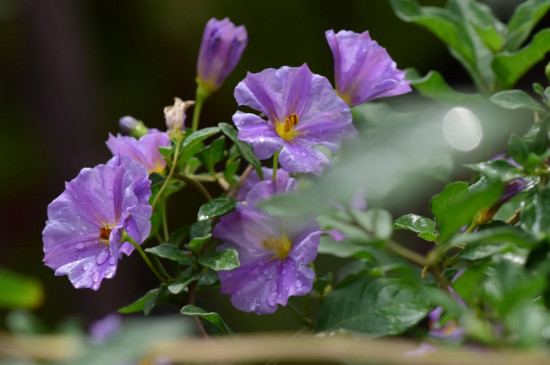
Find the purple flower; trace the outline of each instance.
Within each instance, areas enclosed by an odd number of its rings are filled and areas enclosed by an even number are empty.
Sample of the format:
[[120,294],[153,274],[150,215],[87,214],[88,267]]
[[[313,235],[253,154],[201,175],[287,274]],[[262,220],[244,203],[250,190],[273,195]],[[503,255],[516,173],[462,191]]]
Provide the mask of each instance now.
[[105,165],[82,169],[77,177],[66,184],[65,191],[48,205],[48,220],[43,231],[44,253],[44,263],[55,271],[56,276],[67,275],[75,288],[90,288],[97,291],[103,279],[113,277],[116,271],[118,260],[122,257],[122,253],[129,255],[135,248],[128,242],[122,242],[125,231],[139,245],[149,236],[151,226],[150,221],[152,209],[148,202],[151,195],[150,184],[147,172],[143,165],[125,157],[112,159]]
[[305,173],[310,172],[320,175],[322,168],[330,162],[325,155],[313,146],[322,145],[333,151],[337,149],[342,138],[353,135],[356,131],[352,124],[350,109],[336,94],[326,78],[312,73],[305,63],[302,67],[294,68],[285,66],[277,70],[267,69],[256,74],[248,73],[247,77],[236,86],[235,97],[239,105],[245,105],[262,112],[267,116],[267,121],[254,114],[239,112],[234,114],[233,120],[239,132],[238,138],[253,145],[254,152],[259,159],[267,159],[282,147],[279,159],[282,168],[290,173]]
[[109,133],[109,138],[106,144],[115,157],[122,156],[126,156],[133,160],[138,162],[145,166],[149,174],[154,172],[158,173],[162,173],[166,165],[163,157],[158,148],[162,146],[166,146],[170,145],[170,138],[167,133],[158,132],[145,135],[138,139],[131,137],[118,135],[115,137]]
[[373,99],[403,94],[411,91],[410,82],[405,80],[405,72],[397,69],[395,62],[391,59],[386,50],[370,38],[368,31],[358,34],[354,32],[341,30],[336,35],[333,30],[328,30],[325,34],[334,57],[336,88],[339,94],[351,107]]
[[217,249],[234,249],[238,252],[241,265],[237,270],[219,272],[221,292],[231,295],[231,301],[237,309],[258,314],[270,314],[276,311],[278,304],[285,306],[290,296],[306,295],[311,291],[315,272],[306,266],[315,259],[319,243],[320,230],[315,224],[309,223],[298,225],[278,217],[270,216],[256,209],[253,203],[265,198],[294,189],[295,184],[292,178],[287,178],[287,181],[262,181],[250,190],[246,198],[248,204],[238,203],[235,211],[223,217],[214,229],[213,236],[224,241]]
[[244,50],[247,44],[247,33],[244,26],[236,26],[227,18],[219,20],[212,18],[206,25],[203,35],[197,65],[198,82],[208,91],[213,91],[218,89],[222,84],[225,79],[233,70],[239,61]]
[[[277,182],[275,185],[265,183],[272,180],[273,173],[273,169],[265,167],[262,167],[263,176],[264,180],[261,186],[265,186],[267,189],[271,189],[275,188],[282,192],[290,191],[294,190],[297,182],[295,179],[291,178],[287,171],[280,169],[278,169],[276,178]],[[235,198],[242,201],[248,201],[247,196],[251,189],[261,182],[262,182],[256,170],[253,170],[246,179]],[[254,196],[250,196],[249,199],[255,200]],[[260,192],[260,188],[256,188],[256,192]],[[270,194],[274,195],[275,191]],[[292,186],[287,186],[288,183]]]
[[121,316],[116,313],[112,313],[107,316],[103,318],[92,323],[89,330],[89,339],[92,344],[99,345],[104,343],[117,333],[120,328],[121,324]]

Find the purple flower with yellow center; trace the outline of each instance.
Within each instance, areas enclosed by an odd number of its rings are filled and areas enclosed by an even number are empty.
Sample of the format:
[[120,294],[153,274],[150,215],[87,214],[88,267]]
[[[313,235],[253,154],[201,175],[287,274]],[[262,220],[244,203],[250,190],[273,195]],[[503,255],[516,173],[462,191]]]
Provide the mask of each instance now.
[[164,157],[159,151],[159,147],[170,145],[170,138],[167,133],[159,132],[144,135],[138,139],[133,137],[117,135],[116,137],[109,133],[109,138],[106,144],[115,157],[121,156],[125,156],[144,165],[148,173],[161,173],[164,171],[166,164]]
[[238,138],[253,145],[253,151],[259,159],[267,159],[280,149],[279,161],[283,169],[290,173],[306,173],[310,172],[320,175],[325,165],[329,164],[328,158],[320,151],[312,146],[323,146],[332,151],[338,149],[340,140],[356,133],[348,105],[339,98],[326,78],[312,73],[306,64],[296,68],[285,66],[279,69],[267,69],[256,74],[248,73],[245,79],[238,84],[235,90],[235,97],[239,105],[245,105],[266,114],[267,120],[250,113],[236,112],[232,118],[239,132]]
[[370,38],[368,30],[360,34],[350,31],[340,31],[335,34],[333,30],[328,30],[325,34],[334,57],[334,64],[336,87],[338,93],[351,107],[373,99],[403,94],[411,91],[410,82],[405,80],[405,72],[397,69],[395,63],[384,48]]
[[308,294],[311,290],[315,273],[307,265],[315,259],[319,243],[320,228],[313,223],[299,224],[268,215],[255,208],[254,204],[275,194],[283,193],[296,188],[292,177],[275,181],[262,181],[252,188],[247,195],[246,203],[238,203],[235,210],[222,218],[213,231],[213,236],[224,241],[217,249],[235,249],[238,253],[241,266],[234,271],[219,271],[221,292],[230,295],[232,304],[239,310],[261,314],[270,314],[275,312],[279,304],[285,306],[290,296],[299,296]]
[[239,61],[248,41],[246,29],[242,25],[237,27],[227,18],[220,20],[212,18],[207,23],[204,31],[198,58],[197,67],[198,83],[208,92],[216,90],[220,87],[225,79],[233,70]]
[[98,290],[104,278],[112,278],[115,274],[118,262],[124,252],[127,256],[135,249],[130,242],[123,242],[124,232],[139,245],[149,236],[151,227],[150,220],[152,209],[148,202],[151,195],[150,182],[147,171],[143,165],[126,157],[112,159],[105,165],[82,169],[77,177],[66,184],[64,192],[48,205],[48,219],[43,233],[44,253],[44,263],[55,271],[56,276],[67,275],[75,288],[88,288]]

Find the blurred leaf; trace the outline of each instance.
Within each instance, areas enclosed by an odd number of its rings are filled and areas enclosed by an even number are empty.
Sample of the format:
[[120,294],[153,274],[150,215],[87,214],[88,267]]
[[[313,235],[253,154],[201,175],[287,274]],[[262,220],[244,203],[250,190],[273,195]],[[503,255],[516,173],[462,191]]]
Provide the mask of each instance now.
[[543,186],[536,191],[532,200],[527,202],[521,207],[520,216],[520,227],[524,230],[536,236],[540,235],[542,233],[550,234],[550,186]]
[[468,182],[453,182],[447,185],[442,192],[434,196],[431,200],[431,206],[430,210],[436,219],[441,217],[441,216],[448,206],[458,201],[467,194],[468,188]]
[[533,66],[538,62],[542,60],[548,51],[550,51],[550,29],[544,29],[535,35],[531,43],[515,53],[502,53],[495,56],[492,65],[493,69],[500,81],[503,89],[508,89],[514,86],[517,81]]
[[460,253],[460,259],[464,260],[473,261],[481,260],[483,259],[492,257],[496,255],[502,255],[508,253],[519,254],[520,248],[512,244],[508,243],[488,243],[483,242],[479,243],[471,243],[466,246]]
[[506,39],[505,50],[509,51],[513,51],[517,50],[529,35],[531,31],[538,22],[550,8],[550,0],[527,0],[516,8],[508,24]]
[[510,155],[518,164],[523,165],[526,163],[529,153],[529,148],[528,144],[524,140],[524,139],[516,134],[512,134],[509,139],[508,146],[508,150]]
[[333,240],[330,236],[322,235],[320,241],[318,252],[320,254],[327,254],[332,255],[338,257],[347,257],[364,258],[368,258],[373,259],[372,255],[365,251],[365,246],[356,245],[346,238],[345,240],[337,242]]
[[171,233],[169,242],[177,246],[179,246],[181,242],[185,239],[185,237],[189,235],[190,231],[190,226],[185,225],[179,228]]
[[213,218],[222,216],[234,210],[238,202],[234,199],[225,197],[220,197],[212,200],[202,205],[199,209],[197,216],[197,220],[200,222],[209,220]]
[[44,322],[36,315],[31,312],[24,310],[12,310],[7,313],[5,320],[8,329],[11,333],[19,335],[34,335],[47,333],[48,329]]
[[503,224],[495,227],[485,228],[473,233],[462,234],[456,237],[449,242],[450,247],[465,244],[483,244],[506,243],[513,243],[518,245],[521,247],[532,248],[540,242],[537,239],[528,233],[517,227]]
[[482,174],[483,175],[492,180],[499,180],[505,182],[510,181],[517,178],[523,177],[523,175],[516,166],[505,160],[501,159],[493,160],[475,164],[471,164],[465,165],[467,167]]
[[402,279],[364,276],[336,289],[329,293],[324,303],[318,325],[318,330],[323,330],[343,328],[379,336],[400,334],[415,325],[426,316],[430,308],[416,286]]
[[479,103],[483,101],[481,94],[470,94],[458,92],[453,89],[448,85],[439,72],[433,70],[428,72],[423,78],[415,69],[407,69],[406,79],[411,81],[411,85],[413,86],[423,95],[438,101],[448,103],[453,105],[462,104],[467,104]]
[[436,224],[433,220],[418,215],[412,214],[408,214],[395,220],[393,227],[393,229],[403,229],[415,232],[421,237],[430,241],[433,241],[437,239],[437,235],[435,233]]
[[[343,212],[333,215],[323,215],[318,217],[317,221],[321,229],[325,231],[334,230],[338,231],[341,234],[348,240],[355,243],[359,243],[359,244],[372,241],[373,236],[368,234],[355,223],[350,220],[350,217]],[[377,239],[373,240],[377,242]]]
[[459,277],[457,277],[451,285],[456,292],[464,301],[470,305],[475,302],[477,298],[477,294],[480,284],[484,277],[488,267],[488,263],[483,263],[479,265],[471,265],[466,268]]
[[214,172],[215,164],[223,159],[225,150],[225,139],[223,136],[213,141],[211,145],[204,148],[198,155],[199,160],[203,163],[208,170]]
[[118,310],[119,313],[132,313],[144,310],[146,302],[150,300],[150,298],[156,298],[158,295],[160,290],[157,288],[149,291],[143,296],[132,303]]
[[226,271],[233,270],[239,267],[240,264],[237,251],[233,249],[225,249],[223,250],[217,251],[208,256],[203,257],[199,257],[198,261],[202,265],[207,267],[215,271]]
[[180,313],[184,315],[193,316],[197,316],[213,324],[225,334],[231,334],[232,332],[230,329],[221,318],[220,315],[214,312],[207,312],[201,308],[191,305],[186,305],[181,309]]
[[145,249],[145,251],[153,254],[159,257],[167,259],[173,261],[189,263],[193,263],[194,260],[188,255],[183,252],[174,245],[170,243],[163,243],[157,246]]
[[475,31],[479,37],[483,42],[491,51],[496,52],[500,51],[504,43],[504,39],[501,34],[498,33],[495,28],[491,26],[484,28],[474,25]]
[[229,124],[225,123],[220,123],[219,127],[225,135],[229,137],[237,147],[238,150],[241,156],[254,167],[261,179],[263,179],[263,173],[261,167],[262,167],[261,163],[254,153],[253,154],[252,146],[244,141],[238,140],[238,132],[234,127]]
[[44,297],[43,289],[41,284],[38,280],[12,272],[6,269],[0,268],[0,308],[19,308],[32,309],[37,307],[42,304]]
[[393,219],[388,211],[381,209],[371,209],[364,212],[354,209],[350,209],[351,214],[355,220],[363,229],[367,233],[375,239],[382,240],[388,239],[392,233]]
[[524,109],[539,112],[545,112],[545,109],[538,102],[525,92],[521,90],[507,90],[496,93],[490,97],[491,101],[500,106],[504,108],[513,110],[518,109]]
[[178,294],[188,287],[189,284],[200,279],[201,278],[201,274],[196,274],[192,276],[191,277],[179,280],[177,280],[169,284],[167,288],[170,293],[174,294]]

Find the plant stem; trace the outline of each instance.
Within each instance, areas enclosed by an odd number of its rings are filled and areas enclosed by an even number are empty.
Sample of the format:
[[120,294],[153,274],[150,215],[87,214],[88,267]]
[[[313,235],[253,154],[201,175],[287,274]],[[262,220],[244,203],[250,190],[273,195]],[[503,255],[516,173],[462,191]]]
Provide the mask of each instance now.
[[146,254],[140,246],[130,237],[126,235],[127,236],[123,238],[131,243],[137,251],[141,256],[147,265],[156,277],[163,283],[169,281],[160,274],[154,266]]
[[211,201],[212,197],[208,191],[198,180],[191,178],[188,177],[184,175],[180,175],[179,178],[184,181],[188,183],[189,183],[203,195],[207,201]]
[[278,167],[278,159],[280,152],[280,150],[278,150],[273,156],[273,168],[272,181],[275,182],[276,180],[277,171]]
[[[192,283],[191,283],[188,288],[189,298],[189,304],[195,306],[196,306],[196,287],[198,282],[196,281]],[[194,323],[201,335],[205,338],[211,338],[205,329],[203,324],[198,316],[192,316]]]
[[167,219],[166,210],[167,203],[165,199],[161,204],[161,208],[162,222],[163,227],[164,241],[167,242],[168,242],[170,237],[169,232]]
[[193,115],[192,120],[192,130],[194,131],[198,130],[200,116],[204,102],[207,98],[208,98],[209,94],[199,82],[196,90],[195,103]]
[[163,193],[174,174],[175,168],[177,165],[178,160],[179,156],[179,151],[183,142],[183,138],[179,135],[175,148],[174,156],[171,167],[169,173],[160,189],[153,202],[152,205],[153,210],[155,210],[156,205],[159,199],[159,198]]
[[426,257],[419,254],[400,245],[392,240],[388,240],[386,243],[386,246],[389,250],[398,255],[405,258],[421,267],[426,267],[429,263]]

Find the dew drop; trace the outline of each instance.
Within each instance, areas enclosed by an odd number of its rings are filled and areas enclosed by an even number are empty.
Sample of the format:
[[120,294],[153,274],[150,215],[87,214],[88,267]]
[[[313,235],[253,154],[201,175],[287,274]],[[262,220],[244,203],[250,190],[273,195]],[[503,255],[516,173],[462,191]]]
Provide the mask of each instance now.
[[253,311],[256,307],[256,306],[255,302],[251,302],[248,307],[250,311]]
[[98,282],[99,280],[99,273],[97,272],[95,272],[92,277],[92,279],[94,282]]
[[113,265],[117,263],[117,258],[113,256],[112,255],[109,259],[109,264]]
[[109,251],[107,250],[103,250],[97,255],[96,259],[96,263],[99,265],[101,265],[105,263],[109,257]]
[[296,283],[295,282],[297,288],[303,287],[302,286],[302,282],[299,280],[297,280]]
[[86,264],[84,266],[83,264],[83,269],[85,272],[88,268],[88,265]]
[[86,246],[82,243],[78,243],[76,246],[77,249],[80,250],[84,248]]

